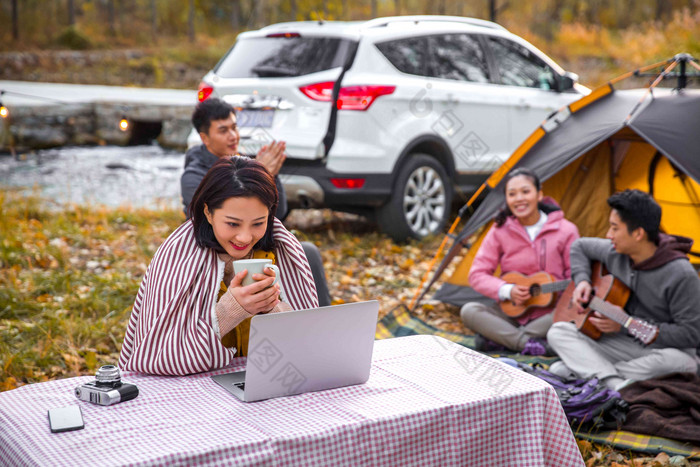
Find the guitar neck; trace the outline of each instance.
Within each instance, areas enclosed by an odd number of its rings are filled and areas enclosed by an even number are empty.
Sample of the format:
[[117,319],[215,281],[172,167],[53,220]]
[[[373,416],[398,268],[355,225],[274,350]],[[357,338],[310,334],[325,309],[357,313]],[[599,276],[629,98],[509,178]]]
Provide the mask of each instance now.
[[593,296],[588,306],[592,309],[602,314],[608,318],[622,325],[623,327],[628,328],[630,323],[633,321],[633,318],[619,308],[609,303],[598,297]]
[[568,280],[564,280],[547,283],[543,284],[540,286],[542,293],[550,293],[557,292],[565,290],[571,281],[569,278]]

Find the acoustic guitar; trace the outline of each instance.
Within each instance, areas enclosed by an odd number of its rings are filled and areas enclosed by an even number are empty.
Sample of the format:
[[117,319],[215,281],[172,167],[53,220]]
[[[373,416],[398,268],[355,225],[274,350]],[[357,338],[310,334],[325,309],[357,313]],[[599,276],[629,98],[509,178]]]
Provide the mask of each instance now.
[[595,340],[601,338],[602,332],[589,321],[591,314],[595,311],[608,318],[622,325],[635,338],[647,345],[653,342],[658,335],[658,327],[647,322],[630,316],[622,308],[628,301],[631,291],[621,282],[606,271],[600,262],[594,262],[592,266],[592,275],[591,282],[593,289],[593,295],[583,313],[579,313],[576,305],[572,300],[575,284],[571,283],[562,294],[554,311],[553,322],[565,321],[573,322],[580,331]]
[[501,302],[500,306],[503,312],[510,317],[515,318],[522,316],[532,308],[537,307],[546,307],[551,305],[555,299],[555,293],[565,290],[571,280],[556,281],[553,276],[546,272],[539,272],[528,276],[515,272],[509,272],[500,277],[508,283],[529,287],[531,297],[522,305],[517,305],[509,300]]

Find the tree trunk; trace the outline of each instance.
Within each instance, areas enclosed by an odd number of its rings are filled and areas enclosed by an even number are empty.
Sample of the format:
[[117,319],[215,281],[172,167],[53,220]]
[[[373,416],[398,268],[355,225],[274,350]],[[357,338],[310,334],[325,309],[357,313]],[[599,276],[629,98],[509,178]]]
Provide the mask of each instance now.
[[151,32],[153,41],[156,41],[158,33],[157,30],[158,20],[156,0],[151,0],[150,4],[151,6]]
[[377,16],[377,0],[371,0],[371,16],[372,18],[376,18]]
[[296,0],[290,0],[290,20],[293,21],[297,21],[297,5]]
[[556,37],[556,34],[559,29],[561,21],[561,12],[563,8],[565,0],[554,0],[553,5],[550,5],[547,15],[550,18],[546,21],[544,37],[547,42],[549,43],[553,42]]
[[114,36],[116,35],[115,20],[115,7],[114,0],[108,0],[107,6],[108,18],[108,28],[110,35]]
[[672,7],[668,0],[655,0],[655,20],[665,20],[669,18],[671,13]]
[[231,22],[230,24],[232,29],[237,31],[241,28],[242,22],[242,13],[241,0],[233,0],[230,2],[231,12]]
[[497,22],[497,15],[496,0],[489,0],[489,17],[490,21],[495,22]]
[[261,28],[261,16],[264,9],[264,0],[251,0],[250,5],[250,17],[249,24],[254,28]]
[[350,14],[348,0],[343,0],[342,3],[342,16],[345,21],[350,20]]
[[195,41],[194,19],[195,13],[195,7],[194,0],[189,0],[188,26],[188,34],[190,43],[194,43]]
[[75,24],[75,9],[74,0],[68,0],[68,14],[69,26],[74,26]]
[[322,19],[324,20],[328,20],[328,0],[322,0],[323,8],[323,15]]
[[19,29],[18,6],[18,0],[12,0],[11,4],[12,28],[12,37],[16,42],[19,38]]
[[394,0],[395,11],[395,15],[398,16],[401,14],[401,1],[399,0]]

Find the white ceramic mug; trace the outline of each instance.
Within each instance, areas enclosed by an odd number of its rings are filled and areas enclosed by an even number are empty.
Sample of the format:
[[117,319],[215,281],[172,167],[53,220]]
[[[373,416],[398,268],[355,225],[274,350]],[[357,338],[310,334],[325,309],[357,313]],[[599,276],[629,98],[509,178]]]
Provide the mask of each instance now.
[[246,259],[233,261],[234,274],[237,274],[245,270],[249,271],[243,279],[242,285],[245,286],[249,285],[255,282],[252,277],[253,274],[264,274],[264,268],[271,268],[275,273],[275,277],[272,286],[279,282],[280,276],[280,270],[276,265],[272,264],[272,259],[262,259]]

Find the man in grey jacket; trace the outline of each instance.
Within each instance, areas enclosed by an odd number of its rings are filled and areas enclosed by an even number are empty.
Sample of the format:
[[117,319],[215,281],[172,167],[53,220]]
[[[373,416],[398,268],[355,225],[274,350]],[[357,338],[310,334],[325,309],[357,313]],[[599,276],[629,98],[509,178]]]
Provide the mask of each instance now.
[[588,320],[603,333],[599,340],[594,340],[579,332],[574,324],[569,322],[555,322],[547,334],[548,343],[563,360],[552,365],[551,370],[563,376],[570,374],[585,378],[597,377],[612,389],[620,389],[632,381],[648,379],[676,372],[697,372],[696,349],[700,343],[700,278],[688,260],[692,239],[659,233],[661,209],[651,196],[638,190],[627,190],[611,196],[608,200],[611,209],[607,239],[581,238],[572,244],[570,257],[572,278],[576,285],[572,298],[582,313],[592,294],[591,277],[591,261],[599,261],[617,279],[630,289],[631,295],[624,308],[629,315],[656,325],[660,332],[650,345],[643,345],[624,330],[620,324],[596,312]]
[[[203,144],[189,149],[185,156],[185,169],[181,177],[181,192],[185,213],[189,219],[188,207],[196,190],[204,176],[219,158],[237,155],[240,138],[235,112],[231,105],[217,98],[210,98],[197,105],[192,116],[193,125],[200,135]],[[274,177],[279,196],[279,201],[276,216],[281,221],[287,216],[288,210],[284,188],[278,176],[279,171],[286,158],[285,151],[286,146],[284,142],[273,142],[272,144],[263,146],[255,157]],[[320,253],[315,245],[309,242],[301,242],[303,248],[312,271],[320,305],[325,306],[330,305],[331,301],[322,260]]]

